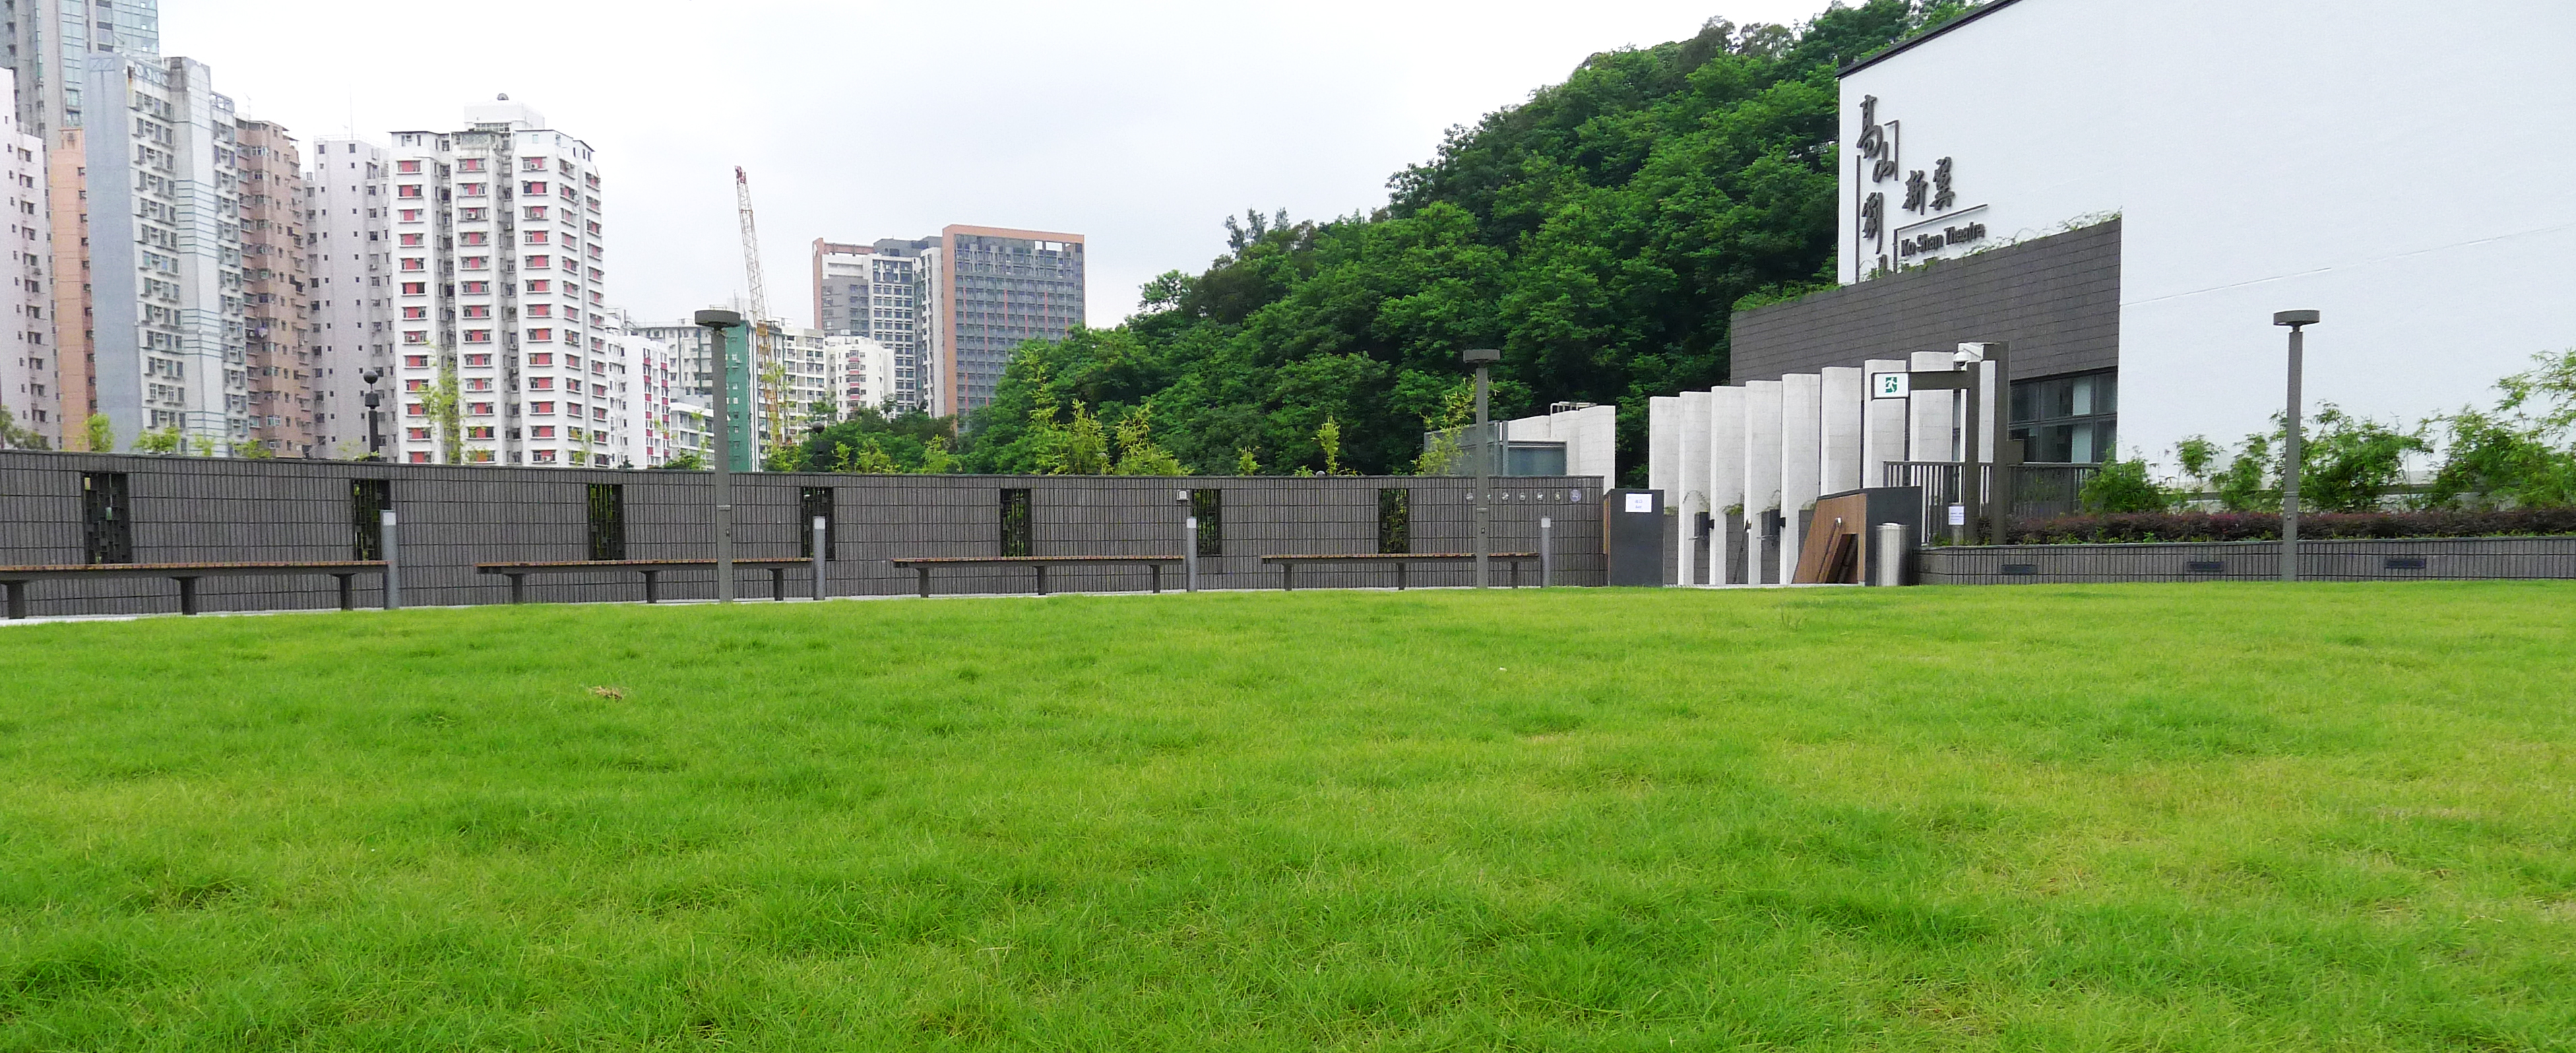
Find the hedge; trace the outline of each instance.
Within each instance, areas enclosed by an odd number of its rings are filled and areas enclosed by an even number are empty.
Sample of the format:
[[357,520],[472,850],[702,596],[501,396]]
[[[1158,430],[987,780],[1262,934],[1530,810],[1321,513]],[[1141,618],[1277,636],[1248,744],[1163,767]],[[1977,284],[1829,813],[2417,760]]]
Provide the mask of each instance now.
[[[2038,544],[2252,541],[2279,540],[2281,520],[2278,514],[2185,512],[2076,515],[2014,523],[2010,532],[2013,544]],[[2493,511],[2426,511],[2304,514],[2301,518],[2301,538],[2375,539],[2557,535],[2576,535],[2576,508],[2560,507]]]

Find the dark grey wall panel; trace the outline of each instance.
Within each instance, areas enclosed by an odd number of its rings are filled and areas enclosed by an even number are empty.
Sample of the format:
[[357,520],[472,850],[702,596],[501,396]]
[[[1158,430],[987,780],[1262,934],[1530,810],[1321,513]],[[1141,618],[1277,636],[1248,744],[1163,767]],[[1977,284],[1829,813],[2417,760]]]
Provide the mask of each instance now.
[[2000,340],[2011,343],[2016,377],[2027,378],[2111,368],[2118,366],[2121,221],[2115,220],[1820,293],[1800,300],[1737,313],[1732,318],[1730,383],[1775,379],[1784,374],[1812,372],[1827,366],[1859,366],[1869,358],[1900,358],[1910,351],[1949,350],[1961,341]]
[[[349,480],[390,479],[408,604],[419,606],[507,602],[506,580],[473,572],[474,563],[582,559],[586,554],[586,485],[597,482],[622,484],[629,558],[709,558],[712,554],[711,478],[702,473],[581,469],[490,468],[0,452],[0,565],[81,563],[80,472],[120,471],[131,477],[137,562],[335,561],[354,557]],[[826,569],[835,596],[911,593],[916,577],[887,565],[890,557],[998,555],[1002,488],[1031,489],[1037,554],[1178,555],[1186,510],[1174,491],[1212,488],[1224,492],[1225,554],[1201,561],[1203,587],[1276,588],[1279,573],[1258,557],[1293,552],[1375,552],[1378,488],[1409,488],[1414,552],[1472,548],[1467,479],[1445,477],[1183,478],[760,474],[735,477],[736,553],[741,558],[794,558],[799,551],[801,487],[833,487],[838,557]],[[1602,573],[1596,479],[1517,479],[1498,495],[1493,531],[1497,550],[1534,550],[1541,515],[1553,517],[1559,583],[1597,586]],[[174,612],[177,587],[166,580],[36,583],[35,615]],[[208,611],[326,608],[337,604],[331,578],[207,578],[199,584]],[[605,572],[528,580],[532,601],[640,600],[637,575]],[[1035,573],[1027,568],[935,571],[935,594],[1031,592]],[[1150,580],[1142,568],[1052,568],[1050,591],[1143,590]],[[1304,587],[1392,585],[1393,569],[1316,566],[1299,570]],[[670,598],[711,597],[714,583],[707,572],[672,572],[661,583]],[[1469,585],[1472,569],[1415,567],[1412,584]],[[744,597],[768,596],[767,573],[750,572],[737,591]],[[361,604],[380,603],[379,582],[361,578]],[[790,594],[802,594],[808,576],[790,573]]]

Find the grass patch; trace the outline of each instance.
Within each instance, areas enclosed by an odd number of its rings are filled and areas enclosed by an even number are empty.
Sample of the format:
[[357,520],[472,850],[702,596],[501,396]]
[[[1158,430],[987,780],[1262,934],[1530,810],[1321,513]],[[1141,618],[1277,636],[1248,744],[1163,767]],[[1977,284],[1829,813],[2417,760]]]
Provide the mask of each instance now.
[[2576,586],[2554,583],[2406,583],[1733,592],[1613,591],[1232,594],[660,608],[542,606],[37,626],[0,630],[0,1050],[109,1049],[1896,1049],[2576,1049]]

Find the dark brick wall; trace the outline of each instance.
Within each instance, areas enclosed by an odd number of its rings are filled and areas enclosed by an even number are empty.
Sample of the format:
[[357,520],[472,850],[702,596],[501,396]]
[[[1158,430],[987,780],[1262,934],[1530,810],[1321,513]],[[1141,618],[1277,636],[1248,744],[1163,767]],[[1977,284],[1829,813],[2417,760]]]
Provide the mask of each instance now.
[[[702,473],[570,469],[486,468],[0,452],[0,565],[81,563],[80,472],[117,470],[130,476],[136,562],[302,561],[354,558],[349,479],[391,480],[407,605],[506,603],[506,579],[475,573],[475,563],[583,559],[586,555],[586,483],[623,484],[628,558],[711,558],[711,477]],[[900,594],[914,590],[914,574],[889,567],[889,557],[998,555],[1001,488],[1031,489],[1035,554],[1179,554],[1185,511],[1174,490],[1207,487],[1223,491],[1224,555],[1201,560],[1203,588],[1276,588],[1279,573],[1258,558],[1279,553],[1376,551],[1378,488],[1409,488],[1414,552],[1471,549],[1470,480],[1452,477],[1184,478],[756,474],[735,476],[736,556],[743,559],[796,557],[801,486],[834,487],[836,556],[826,570],[834,595]],[[1597,586],[1603,580],[1597,479],[1515,479],[1495,508],[1496,550],[1535,550],[1539,517],[1552,516],[1559,583]],[[162,579],[35,584],[35,615],[175,612],[176,585]],[[201,605],[208,611],[320,608],[336,606],[336,586],[329,577],[203,579]],[[529,579],[532,601],[640,600],[640,578],[630,572]],[[934,594],[1031,592],[1033,570],[935,571]],[[1143,590],[1149,581],[1142,568],[1051,568],[1050,591]],[[1300,587],[1392,585],[1393,569],[1316,567],[1298,570]],[[686,599],[713,595],[712,574],[683,571],[663,575],[664,596]],[[1472,570],[1415,567],[1411,581],[1424,586],[1471,584]],[[737,594],[768,596],[766,572],[749,572]],[[362,577],[360,605],[380,603],[379,582]],[[790,572],[790,595],[802,595],[809,574]]]
[[1859,366],[1869,358],[1902,358],[1908,351],[1949,350],[1961,341],[2000,340],[2011,343],[2014,375],[2023,379],[2117,367],[2120,278],[2120,221],[2115,220],[1733,315],[1731,383],[1775,379],[1784,374],[1813,372],[1827,366]]

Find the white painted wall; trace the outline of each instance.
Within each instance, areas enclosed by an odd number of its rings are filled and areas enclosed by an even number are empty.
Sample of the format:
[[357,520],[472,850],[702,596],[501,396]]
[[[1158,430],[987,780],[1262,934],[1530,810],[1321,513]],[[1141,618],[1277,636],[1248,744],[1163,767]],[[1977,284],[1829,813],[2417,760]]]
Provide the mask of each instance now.
[[[1949,390],[1916,391],[1908,395],[1908,436],[1906,461],[1945,461],[1958,459],[1953,433],[1957,423],[1957,393]],[[1918,351],[1909,354],[1909,371],[1938,371],[1952,368],[1951,353]]]
[[1686,391],[1680,394],[1680,476],[1676,483],[1681,493],[1667,505],[1676,506],[1682,542],[1679,551],[1678,582],[1686,585],[1700,583],[1697,549],[1699,544],[1697,524],[1698,514],[1710,510],[1709,496],[1706,490],[1710,459],[1709,425],[1711,397],[1708,391]]
[[1820,493],[1839,493],[1863,487],[1862,449],[1866,387],[1864,372],[1860,367],[1828,367],[1821,370]]
[[1881,185],[1844,170],[1842,280],[1856,281],[1874,256],[1855,243],[1858,193],[1886,191],[1895,223],[1939,217],[1902,211],[1902,175],[1953,157],[1954,217],[1982,204],[1988,247],[2117,211],[2123,218],[2120,451],[2157,456],[2194,433],[2228,440],[2264,428],[2281,403],[2282,333],[2268,323],[2273,310],[2315,307],[2325,318],[2309,337],[2308,397],[2367,415],[2417,417],[2489,400],[2495,378],[2525,368],[2530,355],[2576,347],[2576,313],[2553,309],[2575,286],[2576,195],[2558,189],[2576,162],[2576,8],[2562,0],[2483,0],[2467,7],[2429,8],[2414,0],[2163,0],[2022,0],[1844,79],[1844,157],[1854,159],[1862,98],[1876,95],[1880,122],[1896,121],[1900,178]]
[[1799,525],[1799,513],[1813,505],[1820,494],[1821,438],[1821,377],[1817,374],[1791,374],[1781,377],[1780,480],[1780,505],[1784,518],[1779,558],[1779,582],[1790,581],[1806,535]]
[[[1862,460],[1865,487],[1884,486],[1886,462],[1907,460],[1907,426],[1908,400],[1899,398],[1866,400]],[[1906,361],[1895,359],[1873,359],[1864,361],[1864,374],[1905,371],[1910,368]]]

